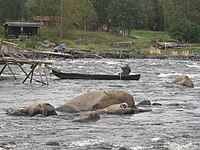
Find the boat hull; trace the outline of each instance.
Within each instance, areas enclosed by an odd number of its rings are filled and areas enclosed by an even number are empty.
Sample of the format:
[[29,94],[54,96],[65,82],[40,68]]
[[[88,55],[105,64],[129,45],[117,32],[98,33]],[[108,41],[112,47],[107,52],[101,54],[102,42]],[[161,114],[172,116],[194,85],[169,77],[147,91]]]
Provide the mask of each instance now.
[[92,74],[87,74],[71,73],[64,73],[53,70],[52,69],[53,74],[57,77],[61,79],[76,79],[91,80],[139,80],[140,78],[140,74],[130,75],[127,76],[113,75]]

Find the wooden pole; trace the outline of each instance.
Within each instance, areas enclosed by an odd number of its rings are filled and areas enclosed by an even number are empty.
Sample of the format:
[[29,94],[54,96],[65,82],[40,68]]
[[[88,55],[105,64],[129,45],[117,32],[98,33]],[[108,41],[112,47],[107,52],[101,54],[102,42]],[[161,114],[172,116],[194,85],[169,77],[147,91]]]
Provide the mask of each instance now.
[[11,68],[7,62],[6,63],[7,65],[14,78],[15,80],[16,78]]
[[32,71],[30,79],[30,83],[32,83],[33,77],[33,75],[34,71]]
[[[3,68],[0,73],[0,76],[4,70],[7,65],[12,74],[15,80],[16,78],[12,70],[9,65],[9,64],[5,59],[5,64]],[[1,39],[0,48],[0,53],[2,56],[4,60],[4,55],[2,51],[3,39]]]
[[40,63],[38,70],[42,83],[43,81],[41,70],[41,65]]
[[2,74],[7,65],[8,64],[5,64],[0,73],[0,76]]
[[46,73],[46,68],[47,67],[43,68],[44,70],[44,72],[46,79],[47,86],[49,83],[48,82],[47,71]]
[[34,69],[37,67],[38,63],[34,64],[34,65],[32,69],[27,76],[22,83],[26,83],[25,82],[29,77],[32,73],[33,76]]
[[[28,75],[25,70],[24,70],[20,64],[18,64],[18,65],[25,74],[27,77]],[[41,83],[46,85],[46,83],[35,79],[33,78],[34,81]],[[30,77],[29,76],[29,78],[30,78]]]

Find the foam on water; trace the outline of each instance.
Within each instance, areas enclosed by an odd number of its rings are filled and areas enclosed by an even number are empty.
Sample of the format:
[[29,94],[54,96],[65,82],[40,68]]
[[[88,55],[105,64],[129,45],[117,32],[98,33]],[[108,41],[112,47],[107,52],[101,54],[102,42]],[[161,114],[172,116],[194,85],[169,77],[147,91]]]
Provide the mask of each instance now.
[[85,147],[89,146],[98,145],[104,142],[102,141],[104,140],[94,139],[90,139],[86,140],[78,141],[70,143],[68,147],[70,148],[77,147]]
[[187,144],[182,143],[168,142],[166,143],[164,144],[166,144],[165,147],[166,148],[170,149],[171,150],[197,150],[200,148],[196,146],[195,147],[194,143],[190,142],[186,143]]

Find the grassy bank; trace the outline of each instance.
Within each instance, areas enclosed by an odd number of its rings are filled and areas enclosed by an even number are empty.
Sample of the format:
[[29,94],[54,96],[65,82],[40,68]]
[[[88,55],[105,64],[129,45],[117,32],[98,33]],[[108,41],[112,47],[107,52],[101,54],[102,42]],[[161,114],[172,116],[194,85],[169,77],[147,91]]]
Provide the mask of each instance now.
[[41,34],[40,38],[44,40],[44,39],[48,39],[55,43],[59,44],[64,42],[65,43],[70,47],[85,49],[98,50],[108,50],[113,48],[113,46],[116,42],[129,41],[133,40],[133,39],[126,37],[119,36],[115,34],[104,32],[92,32],[88,31],[86,32],[77,30],[73,30],[66,32],[63,35],[63,39],[59,38],[59,32],[57,29],[53,28],[53,29],[42,30]]
[[[131,31],[132,37],[128,38],[127,36],[122,36],[118,34],[114,33],[100,32],[87,32],[75,30],[72,30],[67,32],[63,32],[63,38],[59,38],[59,29],[57,28],[51,28],[43,30],[42,30],[39,36],[35,36],[30,38],[30,39],[19,40],[13,41],[16,43],[21,47],[25,49],[33,50],[37,50],[38,48],[38,42],[43,42],[44,40],[48,40],[58,45],[61,43],[66,43],[68,47],[80,49],[88,49],[92,51],[113,50],[136,50],[131,53],[128,54],[132,55],[136,55],[139,50],[141,55],[187,55],[191,54],[195,52],[200,53],[200,48],[198,47],[193,46],[184,48],[174,49],[168,49],[162,50],[158,49],[156,45],[157,41],[163,41],[167,42],[176,40],[171,39],[167,32],[143,31],[145,30],[135,30]],[[151,48],[154,47],[153,49]],[[127,52],[122,52],[125,53]]]

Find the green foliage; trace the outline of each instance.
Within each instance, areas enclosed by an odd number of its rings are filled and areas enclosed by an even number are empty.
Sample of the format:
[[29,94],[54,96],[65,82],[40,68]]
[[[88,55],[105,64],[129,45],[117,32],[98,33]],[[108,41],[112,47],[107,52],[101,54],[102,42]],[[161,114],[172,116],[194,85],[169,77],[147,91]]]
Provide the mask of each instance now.
[[41,40],[50,39],[54,41],[56,41],[59,37],[59,28],[49,28],[41,30],[40,37]]
[[96,22],[97,18],[97,15],[92,3],[91,0],[78,0],[78,3],[80,3],[79,7],[78,11],[79,9],[79,15],[81,16],[81,20],[77,21],[81,24],[82,24],[82,29],[86,31],[87,30],[93,30],[93,27]]
[[95,25],[101,27],[108,24],[108,20],[111,18],[112,31],[114,31],[114,27],[117,31],[121,30],[130,32],[133,29],[148,29],[158,31],[166,30],[173,24],[174,20],[185,19],[197,24],[200,25],[200,0],[0,0],[0,23],[3,24],[7,20],[19,20],[24,19],[28,20],[34,16],[48,16],[49,18],[54,17],[62,17],[62,31],[68,34],[69,30],[73,29],[73,24],[76,23],[80,24],[82,30],[89,31],[96,29]]
[[137,41],[134,45],[135,45],[136,50],[140,50],[145,48],[145,45],[144,40],[140,39],[138,40]]
[[108,16],[112,21],[112,26],[116,28],[120,28],[123,30],[127,30],[129,31],[133,29],[139,29],[144,28],[146,24],[146,20],[144,10],[143,0],[114,0],[116,1],[111,1],[111,2],[107,9],[108,15]]
[[101,45],[92,43],[85,46],[86,49],[94,50],[98,50],[102,49]]
[[27,1],[25,0],[0,0],[0,23],[2,24],[7,20],[18,20],[23,19],[24,15],[24,1]]
[[60,5],[59,4],[60,1],[58,0],[27,0],[27,2],[25,4],[26,15],[30,17],[31,16],[58,16],[59,12]]
[[184,42],[195,43],[200,42],[200,26],[195,23],[193,23],[187,20],[178,20],[174,22],[169,29],[169,32],[172,37],[182,42]]
[[16,41],[15,44],[16,42],[19,46],[20,44],[20,47],[27,49],[33,49],[33,50],[37,49],[38,44],[39,40],[39,37],[35,36],[32,36],[32,37],[28,39],[24,39]]
[[106,0],[91,0],[93,4],[95,10],[97,14],[98,19],[97,21],[97,25],[99,26],[103,24],[107,24],[108,19],[108,15],[106,11],[107,8],[111,2],[112,1]]
[[163,9],[162,4],[161,6],[160,0],[144,0],[145,8],[145,13],[147,17],[147,23],[148,29],[155,31],[163,31],[164,18]]
[[0,37],[4,37],[5,33],[5,30],[3,26],[0,26]]

